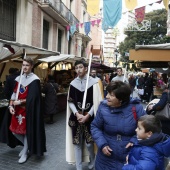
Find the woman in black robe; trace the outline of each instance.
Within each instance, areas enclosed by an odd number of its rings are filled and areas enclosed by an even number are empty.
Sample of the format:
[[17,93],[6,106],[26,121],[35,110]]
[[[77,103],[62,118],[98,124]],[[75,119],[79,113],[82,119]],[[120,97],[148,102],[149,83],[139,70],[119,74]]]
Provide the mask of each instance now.
[[45,115],[48,115],[50,119],[47,123],[52,124],[54,123],[53,119],[53,115],[57,113],[58,111],[57,92],[58,94],[59,88],[59,87],[57,83],[56,84],[52,76],[50,75],[48,75],[48,81],[44,86],[42,90],[42,93],[46,94],[45,95],[44,104],[45,102],[44,107],[44,111]]

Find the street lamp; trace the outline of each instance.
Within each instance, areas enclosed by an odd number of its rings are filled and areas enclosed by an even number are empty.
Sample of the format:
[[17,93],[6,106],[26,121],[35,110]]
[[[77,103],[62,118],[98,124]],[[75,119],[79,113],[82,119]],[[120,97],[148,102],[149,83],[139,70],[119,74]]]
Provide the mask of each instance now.
[[118,61],[117,63],[117,58],[119,53],[117,47],[114,51],[115,56],[116,60],[116,62],[114,63],[116,66],[117,69]]

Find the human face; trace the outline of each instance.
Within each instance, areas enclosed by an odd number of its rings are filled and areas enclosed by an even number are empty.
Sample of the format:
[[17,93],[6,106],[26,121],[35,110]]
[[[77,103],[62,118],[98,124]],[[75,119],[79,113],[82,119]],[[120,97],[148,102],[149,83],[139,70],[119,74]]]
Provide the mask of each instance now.
[[31,72],[31,71],[33,67],[31,64],[25,61],[23,61],[22,68],[23,68],[23,72],[26,74],[32,73]]
[[120,103],[119,98],[118,100],[113,92],[109,93],[108,92],[106,98],[107,100],[107,105],[113,107],[117,107],[121,106],[121,101]]
[[83,78],[85,75],[87,71],[87,67],[83,67],[85,66],[83,64],[79,64],[75,66],[75,70],[77,74],[79,77],[79,78]]
[[120,76],[122,75],[122,70],[121,69],[117,69],[117,75]]
[[149,138],[152,134],[152,132],[151,131],[147,132],[145,132],[145,130],[142,124],[143,123],[139,121],[138,124],[138,125],[135,131],[136,131],[137,137],[139,139],[143,139],[141,140]]
[[91,71],[91,75],[94,79],[96,76],[96,71],[94,70]]

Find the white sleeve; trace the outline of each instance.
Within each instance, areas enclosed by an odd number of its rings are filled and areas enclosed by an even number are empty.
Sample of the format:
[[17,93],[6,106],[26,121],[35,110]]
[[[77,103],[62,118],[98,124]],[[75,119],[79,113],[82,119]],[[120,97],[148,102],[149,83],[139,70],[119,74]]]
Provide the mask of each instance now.
[[13,92],[12,97],[11,95],[11,100],[15,100],[16,98],[16,93]]
[[74,114],[78,112],[78,111],[75,106],[74,103],[70,102],[68,102],[68,104],[70,108]]

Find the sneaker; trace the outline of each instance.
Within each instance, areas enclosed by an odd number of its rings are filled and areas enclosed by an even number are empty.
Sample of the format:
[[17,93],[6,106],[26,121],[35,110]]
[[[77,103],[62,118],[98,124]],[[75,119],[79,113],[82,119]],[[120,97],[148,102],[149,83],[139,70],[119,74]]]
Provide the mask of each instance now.
[[91,170],[94,168],[95,161],[95,157],[92,161],[90,159],[90,162],[88,164],[88,169]]
[[18,156],[21,157],[23,153],[23,149],[22,149],[19,154]]
[[28,155],[27,154],[23,154],[19,160],[19,161],[17,162],[21,164],[26,162],[28,157]]

